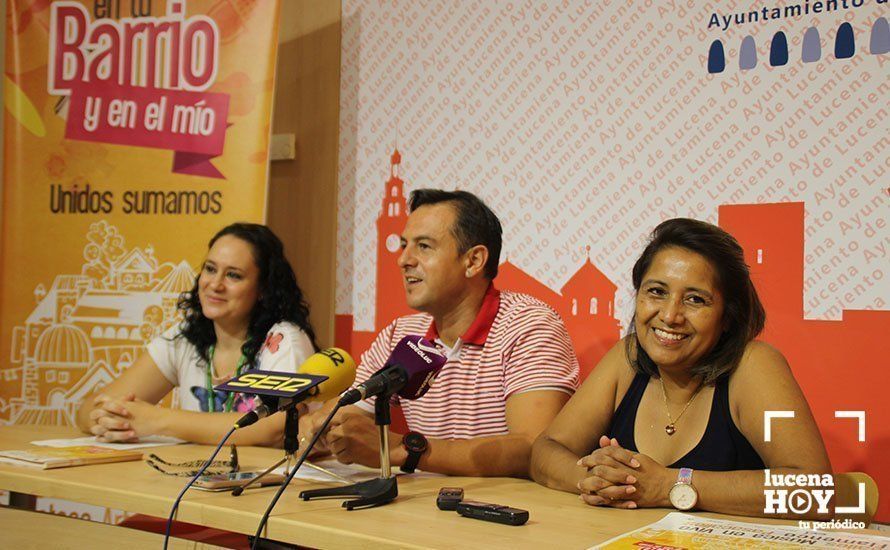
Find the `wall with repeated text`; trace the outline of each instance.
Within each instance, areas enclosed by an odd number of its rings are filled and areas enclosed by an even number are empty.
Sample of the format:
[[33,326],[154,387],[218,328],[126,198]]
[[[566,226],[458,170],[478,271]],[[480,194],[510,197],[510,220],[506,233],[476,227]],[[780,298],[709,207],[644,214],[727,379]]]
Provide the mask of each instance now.
[[[503,274],[497,285],[533,293],[552,304],[567,322],[586,374],[625,330],[633,302],[629,271],[653,227],[667,218],[685,216],[720,224],[741,240],[769,315],[765,339],[785,353],[816,415],[836,470],[867,471],[887,493],[890,485],[890,415],[877,407],[886,378],[890,300],[887,216],[890,203],[888,112],[890,34],[887,2],[796,3],[576,1],[550,2],[347,2],[343,3],[337,311],[338,340],[358,354],[393,316],[408,311],[386,239],[404,223],[404,211],[393,212],[413,188],[460,188],[479,194],[501,218],[504,228]],[[863,410],[866,414],[866,442],[857,441],[856,421],[834,417],[834,410]],[[602,293],[596,298],[577,294],[586,284]],[[879,518],[890,521],[890,506],[883,503]]]

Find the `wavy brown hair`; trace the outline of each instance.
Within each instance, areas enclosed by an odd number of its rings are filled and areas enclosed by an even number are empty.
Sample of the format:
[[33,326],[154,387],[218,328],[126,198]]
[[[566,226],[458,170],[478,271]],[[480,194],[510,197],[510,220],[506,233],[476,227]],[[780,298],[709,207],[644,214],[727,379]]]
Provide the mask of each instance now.
[[[716,284],[724,300],[723,331],[717,343],[692,369],[692,374],[702,376],[704,384],[711,384],[723,376],[728,376],[738,365],[748,343],[758,336],[765,326],[766,315],[750,276],[749,268],[745,262],[743,250],[735,238],[720,228],[705,222],[684,218],[666,220],[655,228],[647,245],[633,267],[632,280],[635,292],[639,292],[643,278],[657,253],[669,247],[678,247],[703,256],[711,265],[717,277]],[[633,317],[625,343],[627,356],[635,370],[657,377],[659,373],[656,365],[641,346],[635,330]]]
[[[263,225],[248,223],[234,223],[219,231],[209,242],[208,249],[221,237],[231,235],[248,243],[251,247],[255,263],[259,270],[259,298],[251,312],[246,340],[241,349],[249,369],[255,366],[256,357],[271,327],[280,321],[288,321],[298,326],[307,334],[315,350],[319,349],[309,319],[309,309],[292,268],[285,256],[282,242],[269,228]],[[199,273],[191,290],[181,295],[177,307],[184,313],[184,322],[179,335],[194,345],[203,361],[209,363],[209,350],[217,341],[212,321],[204,316],[198,294]]]

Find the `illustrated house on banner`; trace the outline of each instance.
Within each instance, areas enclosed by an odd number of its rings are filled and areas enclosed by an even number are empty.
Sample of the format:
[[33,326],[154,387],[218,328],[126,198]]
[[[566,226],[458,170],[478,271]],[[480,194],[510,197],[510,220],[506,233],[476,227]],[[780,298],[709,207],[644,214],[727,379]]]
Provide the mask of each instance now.
[[68,390],[85,374],[91,363],[91,351],[87,335],[78,327],[68,324],[55,324],[41,333],[36,344],[35,354],[26,364],[22,393],[26,404],[31,405],[30,410],[25,410],[18,420],[19,423],[54,424],[71,424],[73,419],[66,417],[65,397]]
[[503,290],[510,290],[527,294],[535,297],[543,301],[555,309],[559,312],[564,301],[562,296],[522,270],[514,264],[507,258],[499,267],[496,282],[496,286]]
[[[11,399],[4,416],[13,417],[25,408],[38,408],[21,418],[29,423],[56,423],[63,419],[60,404],[67,389],[81,377],[90,364],[90,346],[82,330],[69,324],[69,319],[81,297],[94,287],[94,281],[86,275],[57,275],[49,291],[40,285],[35,290],[35,298],[39,302],[23,325],[13,329],[10,363],[20,366],[22,392],[20,397]],[[51,402],[56,404],[54,413],[38,409],[49,407]]]
[[[162,310],[162,318],[167,319],[173,319],[176,315],[176,310],[179,298],[183,293],[191,291],[194,284],[196,275],[191,266],[184,260],[170,270],[155,286],[152,291],[161,294],[163,297],[161,306]],[[159,325],[162,319],[157,319]],[[164,330],[169,327],[163,327]]]
[[106,276],[100,271],[93,271],[94,275],[57,275],[49,292],[40,284],[35,290],[36,306],[23,325],[14,328],[10,362],[20,368],[5,371],[21,373],[21,394],[0,409],[0,418],[19,424],[73,424],[73,411],[84,397],[107,384],[132,364],[143,351],[145,343],[177,322],[179,317],[176,307],[179,296],[194,285],[195,273],[187,262],[159,264],[149,246],[145,249],[134,248],[124,253],[111,264]]
[[52,287],[47,292],[41,284],[35,290],[35,298],[38,304],[28,317],[24,326],[15,327],[13,332],[12,353],[10,359],[13,364],[21,364],[25,358],[34,356],[38,339],[43,331],[54,324],[65,322],[83,294],[93,287],[93,281],[90,277],[83,275],[59,275],[55,277]]
[[138,248],[134,248],[112,264],[111,275],[114,287],[121,290],[148,290],[154,275],[158,268],[157,262],[153,255],[151,247],[144,251]]

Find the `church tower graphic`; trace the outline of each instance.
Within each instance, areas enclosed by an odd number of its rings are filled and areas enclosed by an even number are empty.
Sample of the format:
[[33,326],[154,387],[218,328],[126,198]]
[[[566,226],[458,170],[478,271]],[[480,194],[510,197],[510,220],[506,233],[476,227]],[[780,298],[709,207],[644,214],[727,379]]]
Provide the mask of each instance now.
[[407,305],[405,298],[401,271],[398,265],[398,258],[401,253],[400,238],[407,220],[407,203],[404,193],[404,182],[400,177],[401,154],[396,148],[391,157],[390,177],[385,185],[385,193],[382,201],[380,214],[377,220],[377,250],[375,327],[382,328],[398,317],[414,313]]
[[587,246],[587,259],[574,275],[564,284],[560,291],[563,301],[559,311],[573,340],[582,370],[585,376],[620,338],[620,324],[616,317],[615,306],[616,285],[590,261],[590,247]]
[[524,293],[539,299],[553,308],[563,320],[571,338],[579,361],[582,381],[612,346],[619,340],[621,327],[616,315],[615,306],[616,285],[591,262],[588,247],[586,260],[558,292],[548,287],[512,263],[509,259],[501,264],[495,284],[498,289]]
[[758,295],[767,313],[767,326],[763,336],[767,340],[772,338],[776,329],[800,322],[804,318],[803,290],[805,255],[804,241],[805,213],[804,203],[781,203],[754,206],[750,205],[724,205],[719,207],[720,226],[734,236],[743,247],[746,262],[749,266]]

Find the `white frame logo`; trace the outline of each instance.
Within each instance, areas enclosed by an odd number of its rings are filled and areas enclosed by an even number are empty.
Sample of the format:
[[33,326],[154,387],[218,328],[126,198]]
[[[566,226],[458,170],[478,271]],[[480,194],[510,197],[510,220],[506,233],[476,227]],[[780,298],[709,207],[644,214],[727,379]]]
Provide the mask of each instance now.
[[[818,513],[828,514],[827,504],[834,492],[834,485],[832,475],[774,475],[766,468],[764,486],[765,505],[764,514],[784,514],[790,511],[795,514],[804,514],[810,511],[815,502]],[[764,442],[771,442],[772,438],[771,424],[774,419],[795,419],[795,410],[769,410],[764,412]],[[865,423],[866,411],[835,410],[834,418],[857,418],[857,441],[863,444],[866,440]],[[859,482],[858,487],[858,506],[835,506],[835,514],[865,514],[865,483]],[[801,527],[810,527],[810,522],[801,522]],[[795,489],[777,489],[773,487],[787,487]]]

